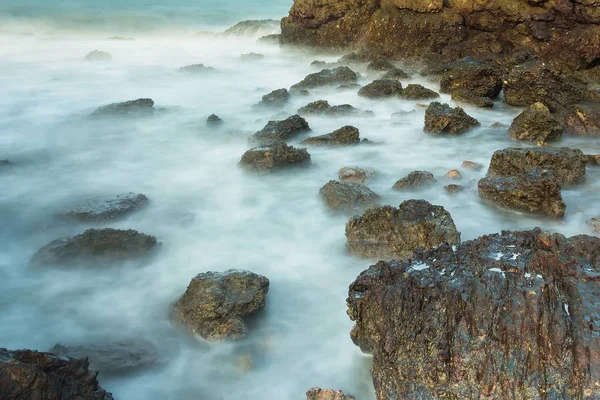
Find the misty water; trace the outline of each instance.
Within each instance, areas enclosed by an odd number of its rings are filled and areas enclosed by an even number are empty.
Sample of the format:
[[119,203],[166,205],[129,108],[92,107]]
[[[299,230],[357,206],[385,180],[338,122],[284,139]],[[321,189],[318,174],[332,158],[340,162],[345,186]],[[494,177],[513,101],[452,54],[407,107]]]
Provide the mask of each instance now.
[[[461,169],[465,191],[452,197],[444,191],[445,173],[469,159],[487,165],[494,150],[514,145],[505,129],[489,128],[495,121],[508,125],[521,110],[504,106],[500,98],[492,111],[464,107],[482,126],[460,137],[433,137],[423,133],[424,108],[412,101],[395,100],[381,101],[357,97],[356,90],[314,89],[307,97],[295,96],[282,111],[255,110],[252,106],[271,90],[290,86],[316,70],[309,65],[315,59],[334,61],[339,54],[320,54],[258,43],[255,36],[216,37],[199,31],[219,32],[241,19],[282,17],[290,6],[289,1],[222,2],[201,0],[162,4],[153,1],[103,2],[101,6],[74,1],[61,2],[61,8],[39,1],[8,1],[0,5],[0,157],[15,164],[0,171],[0,348],[47,350],[56,343],[94,343],[126,338],[148,339],[159,347],[161,366],[122,376],[99,375],[100,384],[118,399],[300,399],[311,386],[341,389],[361,399],[374,399],[369,360],[349,339],[352,323],[347,316],[345,301],[349,284],[373,262],[346,255],[344,229],[347,217],[330,215],[317,193],[344,166],[372,167],[377,172],[369,187],[383,197],[383,203],[396,206],[408,198],[423,198],[450,211],[464,241],[505,229],[526,229],[538,226],[568,235],[591,232],[584,222],[595,214],[600,200],[600,169],[588,168],[587,182],[562,190],[568,211],[563,221],[539,218],[492,208],[477,197],[476,182],[486,173]],[[271,282],[266,309],[252,320],[249,335],[237,342],[212,343],[192,336],[169,320],[169,310],[198,272],[246,269],[267,276]],[[308,148],[313,160],[310,168],[260,176],[244,173],[236,163],[249,147],[247,137],[273,119],[281,119],[319,98],[375,112],[373,117],[306,117],[315,135],[328,133],[344,125],[355,125],[365,137],[377,143],[346,148]],[[103,266],[68,268],[34,267],[28,262],[36,250],[55,238],[73,236],[98,225],[137,230],[156,236],[163,245],[155,257],[142,265]],[[64,224],[55,215],[87,199],[126,192],[145,193],[151,203],[142,211],[108,225]],[[150,96],[163,111],[145,118],[93,119],[88,115],[100,105]],[[415,169],[433,172],[439,183],[426,191],[414,193],[392,191],[393,183]],[[600,153],[600,143],[587,139],[563,138],[561,145],[581,148],[586,153]],[[197,63],[216,68],[216,73],[190,75],[177,72],[179,67]],[[86,63],[83,56],[96,49],[109,52],[113,58],[110,63]],[[401,83],[420,83],[437,91],[439,84],[416,74]],[[214,112],[226,121],[220,129],[209,129],[204,121]],[[363,86],[380,75],[355,66]],[[252,52],[264,54],[263,60],[243,61],[239,55]],[[116,35],[134,40],[108,40]],[[415,110],[398,117],[392,113]]]

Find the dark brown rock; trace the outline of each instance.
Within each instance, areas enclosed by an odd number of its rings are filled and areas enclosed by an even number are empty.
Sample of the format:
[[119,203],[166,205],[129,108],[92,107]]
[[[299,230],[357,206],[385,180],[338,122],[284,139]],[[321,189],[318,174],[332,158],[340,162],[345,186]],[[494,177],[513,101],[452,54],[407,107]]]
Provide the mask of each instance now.
[[586,155],[586,161],[587,165],[600,165],[600,154],[596,155]]
[[369,112],[363,112],[349,104],[345,104],[333,106],[330,105],[328,101],[324,100],[317,100],[319,101],[312,102],[303,107],[298,110],[298,114],[312,114],[330,116],[335,117],[353,115],[361,115],[361,114],[366,116]]
[[356,167],[342,167],[338,172],[338,177],[342,182],[359,183],[364,184],[368,183],[369,178],[374,175],[374,171],[369,169],[364,169]]
[[355,397],[350,395],[345,395],[342,391],[330,389],[312,388],[306,392],[307,400],[355,400]]
[[343,213],[347,215],[352,215],[364,212],[365,210],[379,206],[380,202],[380,197],[365,186],[357,183],[339,182],[331,180],[321,188],[319,192],[327,207],[334,212],[339,213]]
[[403,90],[402,85],[399,81],[393,80],[376,80],[363,87],[358,91],[358,95],[364,97],[376,99],[379,98],[384,98],[397,97],[401,95]]
[[281,89],[277,89],[263,96],[260,102],[255,106],[262,107],[282,108],[288,101],[290,96],[288,90],[284,88]]
[[563,129],[558,120],[551,114],[549,109],[543,104],[538,102],[533,104],[516,117],[509,128],[509,133],[514,140],[533,142],[544,142],[559,139],[562,135]]
[[480,108],[491,108],[494,106],[494,102],[488,97],[478,96],[469,91],[465,89],[456,89],[451,92],[451,97],[455,102],[470,104]]
[[302,141],[301,144],[308,145],[320,145],[337,146],[352,145],[360,143],[360,134],[358,129],[352,126],[345,126],[338,129],[329,134],[308,138]]
[[467,169],[474,171],[478,171],[484,168],[484,166],[483,164],[471,161],[465,160],[464,162],[463,160],[461,167]]
[[446,103],[442,104],[438,102],[432,102],[427,109],[425,113],[425,125],[424,130],[425,132],[437,135],[458,135],[467,132],[475,127],[479,126],[479,122],[474,118],[465,113],[461,107],[452,108]]
[[402,191],[418,189],[433,185],[436,181],[433,174],[427,171],[413,171],[403,178],[399,180],[394,184],[392,188],[396,190],[402,190]]
[[131,116],[152,114],[154,111],[154,100],[147,98],[143,98],[119,103],[114,103],[100,107],[91,114],[93,116]]
[[115,220],[126,216],[145,207],[148,203],[148,198],[142,194],[129,193],[100,199],[93,199],[87,200],[85,204],[80,205],[69,211],[63,214],[63,216],[69,218],[84,222],[95,222]]
[[464,191],[464,187],[460,185],[454,184],[452,184],[444,186],[445,191],[451,195],[457,194],[458,193]]
[[415,84],[410,84],[403,88],[400,96],[407,100],[425,100],[432,99],[440,97],[438,93],[430,89],[426,88],[421,85]]
[[386,80],[393,80],[408,79],[410,78],[408,74],[404,71],[401,69],[394,67],[388,71],[383,75],[381,79]]
[[389,60],[382,58],[378,58],[373,61],[367,66],[367,70],[374,71],[389,71],[395,68],[395,67]]
[[262,130],[258,131],[249,138],[250,143],[253,143],[263,145],[267,145],[282,141],[284,142],[302,134],[306,133],[310,131],[309,125],[305,119],[298,115],[294,115],[284,120],[274,121],[269,121]]
[[282,142],[251,149],[244,153],[239,163],[240,166],[248,171],[264,173],[276,170],[298,166],[306,166],[310,161],[310,155],[306,149],[299,149],[289,146]]
[[564,134],[579,136],[600,137],[600,112],[583,105],[576,105],[569,108],[562,116],[560,120],[562,126],[564,130]]
[[317,73],[314,73],[307,76],[300,82],[292,86],[290,90],[310,89],[323,86],[347,84],[352,83],[356,83],[357,79],[356,73],[349,68],[344,66],[343,66],[332,69],[325,69]]
[[442,75],[440,85],[440,91],[443,93],[451,93],[457,90],[465,90],[476,96],[485,97],[492,99],[498,96],[502,89],[502,81],[500,73],[496,69],[468,60],[464,60],[454,64],[453,67]]

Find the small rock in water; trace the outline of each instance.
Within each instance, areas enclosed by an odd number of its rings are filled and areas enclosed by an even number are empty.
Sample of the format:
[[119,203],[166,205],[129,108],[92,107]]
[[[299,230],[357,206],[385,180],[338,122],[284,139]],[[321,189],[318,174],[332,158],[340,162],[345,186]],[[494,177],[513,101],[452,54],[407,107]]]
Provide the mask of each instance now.
[[224,122],[220,117],[215,114],[213,114],[209,116],[206,121],[206,124],[210,126],[218,126],[223,124]]
[[563,129],[559,122],[555,117],[551,115],[550,110],[542,103],[538,102],[529,107],[516,117],[509,128],[509,132],[512,138],[519,141],[538,142],[545,142],[558,139],[562,136]]
[[494,122],[491,126],[490,124],[490,128],[500,129],[504,128],[508,128],[508,126],[502,123],[498,122]]
[[108,53],[103,51],[94,50],[85,56],[84,61],[101,62],[105,62],[110,61],[112,60],[112,56]]
[[599,233],[600,233],[600,217],[595,217],[586,221],[587,224],[592,228],[594,232]]
[[352,83],[356,83],[357,79],[356,73],[349,68],[343,66],[332,69],[325,69],[317,73],[310,74],[307,76],[300,82],[291,87],[292,90],[309,89],[323,86],[334,85],[338,85]]
[[365,186],[357,183],[339,182],[331,180],[321,188],[319,192],[325,203],[328,208],[337,213],[343,213],[350,215],[361,213],[370,208],[377,207],[380,203],[380,197]]
[[310,128],[309,125],[305,119],[298,115],[294,115],[284,120],[274,121],[269,121],[262,130],[258,131],[249,138],[249,142],[261,145],[266,145],[275,143],[283,140],[284,142],[304,133],[310,132]]
[[483,169],[484,167],[484,165],[483,164],[471,161],[466,160],[462,163],[461,167],[467,169],[474,171],[479,171]]
[[383,75],[381,79],[386,80],[392,80],[409,79],[409,75],[404,71],[402,69],[396,68],[392,68],[392,69],[388,71]]
[[363,87],[358,91],[358,95],[364,97],[375,99],[382,98],[399,97],[402,93],[403,89],[402,85],[399,81],[395,80],[376,80]]
[[260,102],[255,106],[260,107],[265,107],[280,108],[284,106],[288,102],[290,95],[287,89],[282,88],[273,91],[263,96]]
[[266,173],[275,170],[297,166],[304,166],[310,163],[310,155],[306,149],[298,149],[287,145],[283,142],[279,142],[273,144],[251,149],[244,153],[239,164],[241,167],[249,171]]
[[457,102],[462,103],[470,104],[480,108],[493,108],[494,104],[493,100],[488,97],[478,96],[469,91],[465,89],[458,89],[451,92],[451,99]]
[[243,61],[255,61],[263,59],[265,56],[262,54],[256,53],[250,52],[252,53],[242,54],[239,58]]
[[460,185],[455,184],[452,184],[444,186],[444,189],[451,195],[457,194],[458,193],[464,191],[464,187]]
[[324,115],[333,117],[353,115],[357,115],[368,116],[372,112],[368,111],[363,112],[349,104],[344,104],[340,105],[332,106],[325,100],[318,100],[298,109],[298,114],[311,114]]
[[13,164],[7,159],[2,159],[4,160],[0,160],[0,167],[3,166],[9,166]]
[[405,177],[399,180],[394,184],[392,188],[396,190],[402,190],[402,191],[418,189],[433,185],[436,181],[433,174],[427,171],[413,171]]
[[354,396],[344,394],[342,391],[330,389],[312,388],[306,392],[307,400],[355,400]]
[[366,170],[361,168],[355,167],[342,167],[338,172],[338,176],[340,180],[344,182],[356,183],[367,184],[370,177],[374,175],[374,170]]
[[341,91],[348,90],[353,90],[360,89],[361,87],[361,85],[357,83],[349,83],[347,84],[343,84],[337,87],[337,90]]
[[211,72],[215,72],[215,69],[211,67],[204,66],[204,64],[194,64],[182,67],[179,68],[179,72],[191,74],[204,73]]
[[425,124],[424,131],[428,133],[439,135],[458,135],[467,132],[475,127],[479,126],[479,122],[474,118],[465,113],[461,107],[452,108],[447,104],[442,104],[438,102],[432,102],[428,107],[425,113]]
[[378,58],[370,63],[367,67],[367,70],[372,71],[388,71],[394,69],[395,67],[390,61],[384,58]]
[[359,130],[352,126],[345,126],[341,128],[336,130],[331,133],[324,135],[313,137],[308,138],[302,141],[301,144],[308,145],[324,145],[335,146],[352,145],[360,143],[360,137]]
[[424,100],[438,98],[440,97],[438,93],[430,89],[426,88],[421,85],[415,84],[409,84],[402,90],[401,97],[407,100]]
[[100,107],[91,114],[93,116],[135,116],[152,114],[155,110],[154,107],[154,100],[147,98],[142,98],[138,99],[119,103],[114,103]]
[[445,176],[446,178],[456,180],[460,180],[462,177],[459,171],[457,170],[451,170],[447,172]]
[[148,205],[148,198],[142,194],[129,193],[101,199],[87,200],[86,204],[81,205],[63,214],[66,217],[85,222],[99,222],[113,220],[123,217]]
[[600,165],[600,154],[596,154],[598,155],[586,155],[586,161],[587,165],[592,165],[597,166],[595,165]]
[[279,21],[271,19],[265,19],[263,20],[249,20],[241,21],[230,27],[222,33],[226,36],[250,36],[276,34],[279,30]]

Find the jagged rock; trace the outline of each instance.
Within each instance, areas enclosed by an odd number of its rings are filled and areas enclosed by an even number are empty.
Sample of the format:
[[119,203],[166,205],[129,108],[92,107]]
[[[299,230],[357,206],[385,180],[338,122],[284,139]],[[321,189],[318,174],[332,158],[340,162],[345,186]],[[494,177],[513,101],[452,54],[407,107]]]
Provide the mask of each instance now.
[[431,172],[425,171],[413,171],[405,177],[399,180],[394,184],[392,188],[396,190],[412,190],[419,189],[425,187],[430,186],[436,182],[434,176]]
[[562,135],[563,129],[557,119],[551,114],[549,109],[543,104],[539,102],[533,104],[516,117],[509,128],[509,132],[512,138],[516,140],[535,142],[544,142],[559,139]]
[[298,114],[313,114],[330,116],[335,117],[341,116],[356,115],[363,115],[365,116],[370,115],[370,111],[363,112],[349,104],[344,104],[340,105],[332,106],[325,100],[317,100],[319,101],[312,102],[298,110]]
[[473,61],[464,60],[454,64],[450,69],[442,75],[440,84],[442,93],[451,93],[456,90],[462,89],[476,96],[491,98],[497,97],[500,93],[502,89],[502,83],[501,74],[495,69]]
[[256,106],[263,107],[269,107],[280,108],[284,106],[288,102],[290,95],[287,89],[283,88],[282,89],[278,89],[271,92],[263,96],[261,101]]
[[112,395],[101,388],[97,380],[97,372],[89,370],[89,363],[86,359],[80,360],[57,356],[52,354],[28,350],[10,351],[4,348],[0,348],[0,399],[41,399],[56,399],[65,400],[70,399],[93,400],[113,400]]
[[600,239],[585,235],[569,238],[536,230],[521,232],[506,231],[462,243],[454,248],[448,245],[415,254],[411,260],[380,262],[363,272],[350,287],[347,301],[349,318],[356,323],[351,333],[351,340],[365,352],[373,354],[372,376],[377,399],[501,399],[508,398],[531,399],[595,399],[598,393],[596,382],[600,381],[599,338],[600,323],[597,318],[600,302],[597,294],[600,290],[597,277],[600,266]]
[[415,84],[409,84],[402,90],[401,97],[408,100],[424,100],[438,98],[440,97],[438,93],[430,89],[426,88],[421,85]]
[[374,171],[370,169],[365,170],[361,168],[355,167],[342,167],[338,172],[338,177],[341,181],[345,182],[365,184],[368,183],[369,178],[374,175]]
[[281,35],[279,34],[269,34],[271,35],[266,35],[261,37],[257,39],[257,43],[260,44],[273,45],[277,45],[280,43],[280,39]]
[[456,89],[451,92],[451,97],[455,102],[470,104],[480,108],[491,108],[494,106],[494,102],[488,97],[478,96],[469,91],[465,89]]
[[218,126],[224,123],[224,122],[220,117],[215,114],[212,114],[207,118],[206,123],[207,125],[212,126]]
[[357,183],[339,182],[331,180],[321,188],[319,192],[325,203],[328,208],[337,213],[344,213],[348,215],[353,215],[357,213],[361,213],[370,208],[377,207],[380,203],[380,197],[365,186]]
[[279,26],[279,21],[271,19],[266,19],[264,20],[248,20],[239,22],[229,28],[222,33],[226,36],[262,36],[274,34],[278,34],[280,29]]
[[301,144],[308,145],[326,145],[335,146],[352,145],[360,143],[359,131],[357,128],[348,125],[336,130],[331,133],[324,135],[313,137],[308,138],[302,141]]
[[145,207],[148,203],[148,198],[142,194],[128,193],[111,197],[96,199],[88,199],[85,204],[80,205],[69,211],[63,214],[63,216],[84,222],[95,222],[115,220],[121,218]]
[[247,333],[247,326],[243,318],[264,308],[266,303],[266,297],[269,287],[269,281],[266,277],[248,271],[238,270],[228,270],[224,272],[207,272],[196,275],[190,283],[185,293],[175,304],[173,310],[173,316],[175,320],[183,324],[193,332],[208,340],[214,340],[239,339]]
[[401,69],[394,67],[388,71],[383,75],[381,79],[386,80],[393,80],[408,79],[410,78],[408,74],[404,71]]
[[330,389],[312,388],[306,392],[307,400],[355,400],[355,397],[350,395],[345,395],[342,391]]
[[522,174],[535,168],[542,168],[551,171],[560,184],[572,184],[580,182],[585,178],[586,168],[586,157],[580,149],[563,148],[536,147],[534,148],[508,148],[497,151],[493,154],[488,172],[488,176],[514,176]]
[[95,50],[86,55],[84,59],[84,61],[98,62],[105,62],[110,61],[112,60],[112,56],[108,53],[103,51]]
[[309,89],[323,86],[356,83],[357,79],[356,73],[349,68],[344,66],[343,66],[332,69],[325,69],[317,73],[314,73],[307,76],[300,82],[291,87],[292,90]]
[[564,134],[580,136],[600,137],[600,112],[596,111],[589,107],[582,105],[576,105],[569,108],[566,113],[562,116],[560,121],[564,131]]
[[402,84],[396,80],[385,80],[376,80],[367,85],[363,87],[358,91],[358,95],[363,97],[372,98],[382,98],[397,97],[401,95],[403,90]]
[[294,115],[284,120],[274,121],[269,121],[262,130],[258,131],[249,138],[250,142],[262,145],[266,145],[281,141],[286,141],[304,133],[310,132],[310,128],[305,119],[298,115]]
[[389,60],[382,58],[378,58],[370,63],[367,67],[367,70],[372,71],[389,71],[395,68],[395,67]]
[[552,173],[543,171],[539,169],[533,169],[525,173],[514,176],[487,176],[481,179],[478,184],[479,196],[499,207],[528,213],[545,215],[557,218],[563,218],[566,206],[562,199],[560,185]]
[[587,165],[600,165],[600,154],[596,155],[586,155],[586,161]]
[[479,171],[484,168],[484,165],[483,164],[471,161],[465,160],[464,162],[463,160],[461,167],[467,169],[475,171]]
[[211,67],[208,67],[203,64],[191,64],[193,65],[189,65],[182,67],[179,68],[179,72],[191,74],[206,73],[210,73],[215,72],[215,69]]
[[439,135],[458,135],[467,132],[475,127],[479,126],[479,122],[474,118],[465,113],[461,107],[452,108],[446,103],[442,104],[438,102],[432,102],[428,107],[425,113],[425,124],[424,131],[428,133]]
[[454,184],[452,184],[444,186],[445,191],[451,195],[457,194],[458,193],[464,191],[464,187],[460,185]]
[[147,98],[141,98],[139,99],[118,103],[114,103],[100,107],[91,114],[93,116],[120,116],[143,115],[151,114],[155,111],[154,106],[154,100]]
[[367,210],[362,216],[354,216],[346,225],[347,248],[352,255],[367,258],[386,259],[410,257],[416,249],[428,249],[439,245],[444,242],[455,244],[460,243],[460,233],[457,231],[451,216],[443,207],[433,205],[424,200],[406,200],[397,208],[386,206]]
[[323,114],[331,108],[327,100],[319,100],[310,103],[307,105],[297,110],[298,114]]
[[447,172],[445,176],[446,178],[456,180],[460,180],[462,177],[459,171],[457,170],[451,170]]
[[260,60],[265,58],[265,56],[263,54],[251,52],[251,53],[242,54],[239,58],[243,61],[255,61]]
[[116,262],[143,257],[149,254],[158,244],[156,238],[133,230],[120,230],[109,228],[102,229],[88,229],[82,234],[69,238],[60,238],[49,243],[38,250],[32,258],[32,263],[42,265],[73,265],[81,262],[92,261],[99,261]]
[[258,172],[267,172],[284,168],[288,168],[294,166],[302,166],[307,165],[310,161],[310,155],[306,149],[298,149],[291,146],[287,146],[284,142],[279,142],[273,144],[251,149],[244,153],[239,164],[243,168],[249,171]]

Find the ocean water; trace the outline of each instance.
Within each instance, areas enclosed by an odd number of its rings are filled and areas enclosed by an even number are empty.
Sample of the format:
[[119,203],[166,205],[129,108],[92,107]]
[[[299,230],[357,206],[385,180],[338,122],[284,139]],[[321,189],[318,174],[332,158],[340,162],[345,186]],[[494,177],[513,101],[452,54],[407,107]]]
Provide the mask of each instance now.
[[[305,391],[314,386],[341,389],[362,399],[374,399],[369,369],[371,361],[349,339],[352,322],[347,318],[345,301],[349,284],[372,262],[350,257],[345,250],[345,217],[329,215],[317,193],[344,166],[371,167],[377,172],[370,186],[387,204],[396,205],[409,198],[424,198],[449,210],[464,240],[506,229],[526,229],[538,226],[569,235],[591,232],[584,222],[598,211],[592,206],[600,201],[600,170],[589,168],[586,182],[562,191],[568,207],[565,219],[560,221],[533,217],[489,207],[477,197],[476,181],[486,173],[461,170],[466,191],[451,197],[444,192],[445,173],[469,159],[487,165],[494,150],[513,145],[505,130],[488,128],[494,121],[508,124],[521,110],[504,106],[499,98],[493,110],[464,109],[481,121],[481,127],[459,137],[433,137],[422,133],[424,109],[416,102],[400,100],[376,101],[358,97],[355,91],[313,90],[307,97],[295,97],[281,112],[252,109],[264,93],[294,84],[315,70],[309,65],[314,59],[335,60],[338,54],[319,55],[257,43],[255,36],[226,37],[199,32],[218,32],[243,19],[281,18],[290,6],[290,1],[102,1],[60,1],[60,6],[43,1],[4,1],[0,3],[0,159],[9,159],[14,166],[0,170],[0,347],[47,350],[56,343],[69,344],[136,338],[152,341],[160,350],[162,366],[123,376],[99,375],[100,384],[118,399],[278,399],[302,399]],[[56,214],[85,199],[127,192],[142,192],[151,200],[145,210],[105,226],[136,230],[156,236],[163,244],[156,257],[143,265],[102,266],[70,268],[32,267],[28,261],[37,249],[55,238],[75,235],[94,225],[59,223]],[[169,310],[198,272],[246,269],[265,275],[272,281],[265,311],[254,319],[247,337],[238,342],[210,343],[188,334],[170,321]],[[248,146],[247,137],[270,121],[292,114],[301,106],[318,99],[374,111],[374,117],[306,117],[316,136],[351,123],[377,145],[346,148],[311,148],[312,167],[266,176],[247,175],[236,166]],[[87,116],[100,105],[148,96],[167,111],[139,119],[91,119]],[[414,170],[428,170],[435,174],[439,184],[421,193],[403,193],[390,190],[395,181]],[[561,144],[583,149],[587,153],[600,153],[598,140],[564,138]],[[216,73],[193,76],[178,73],[178,68],[195,62],[216,68]],[[110,63],[83,63],[84,56],[95,48],[113,54]],[[206,128],[205,118],[214,112],[226,122],[219,130]],[[402,84],[419,83],[436,90],[439,84],[416,75]],[[379,76],[359,65],[362,85]],[[264,53],[264,59],[248,62],[240,60],[241,53]],[[403,110],[411,113],[396,118],[391,114]],[[114,36],[129,37],[133,40],[108,40]]]

